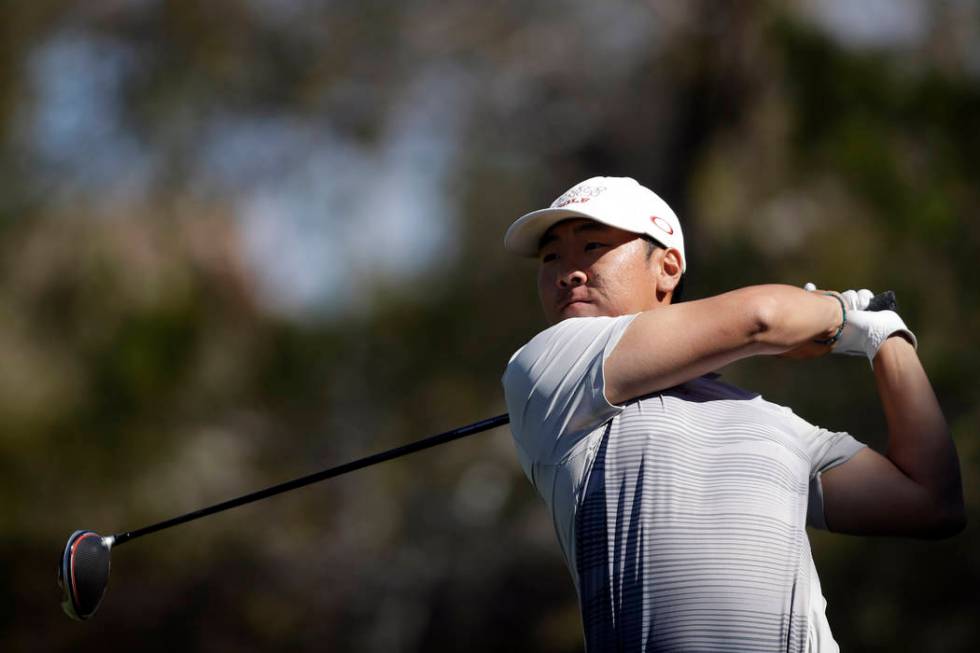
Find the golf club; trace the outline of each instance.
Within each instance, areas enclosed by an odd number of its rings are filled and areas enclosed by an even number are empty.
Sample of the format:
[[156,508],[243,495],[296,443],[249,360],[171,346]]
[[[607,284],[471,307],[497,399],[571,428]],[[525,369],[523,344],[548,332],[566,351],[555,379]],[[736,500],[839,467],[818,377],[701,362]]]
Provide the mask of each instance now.
[[77,530],[69,537],[59,564],[58,581],[63,593],[62,607],[69,617],[81,621],[89,619],[99,607],[107,586],[110,568],[110,552],[112,548],[142,536],[334,477],[507,424],[510,416],[502,414],[386,451],[375,454],[251,493],[135,530],[104,536],[90,530]]
[[[69,616],[81,622],[90,618],[99,607],[107,586],[110,568],[110,552],[112,548],[142,536],[334,477],[500,426],[509,423],[509,415],[503,414],[408,444],[276,485],[132,531],[104,536],[90,530],[77,530],[69,537],[60,561],[58,578],[63,594],[62,608]],[[873,297],[867,310],[877,311],[898,309],[894,291],[886,291]]]

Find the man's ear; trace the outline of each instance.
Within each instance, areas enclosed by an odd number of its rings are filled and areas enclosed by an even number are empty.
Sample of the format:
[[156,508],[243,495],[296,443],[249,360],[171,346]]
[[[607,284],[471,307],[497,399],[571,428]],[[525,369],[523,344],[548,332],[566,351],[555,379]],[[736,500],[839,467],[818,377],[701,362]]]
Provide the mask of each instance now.
[[669,248],[665,250],[660,262],[660,272],[658,276],[658,291],[665,293],[673,291],[679,282],[683,273],[680,254],[676,248]]

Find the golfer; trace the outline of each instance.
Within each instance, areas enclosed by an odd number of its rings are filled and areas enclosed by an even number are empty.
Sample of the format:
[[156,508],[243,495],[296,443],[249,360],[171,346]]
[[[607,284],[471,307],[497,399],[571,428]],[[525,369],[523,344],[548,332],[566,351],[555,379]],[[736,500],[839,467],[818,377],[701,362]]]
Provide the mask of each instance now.
[[[942,413],[916,353],[916,338],[895,312],[867,310],[871,291],[811,292],[785,285],[755,285],[697,301],[677,302],[687,264],[681,224],[663,199],[631,179],[594,177],[573,187],[548,207],[520,217],[506,232],[505,247],[515,254],[537,258],[539,298],[550,326],[513,354],[502,379],[520,465],[547,505],[578,594],[588,651],[838,651],[825,616],[825,604],[805,530],[806,524],[840,533],[944,537],[962,530],[965,521],[958,459]],[[868,357],[888,426],[888,454],[878,454],[847,433],[825,430],[756,394],[722,382],[714,370],[755,354],[814,357],[829,352]]]

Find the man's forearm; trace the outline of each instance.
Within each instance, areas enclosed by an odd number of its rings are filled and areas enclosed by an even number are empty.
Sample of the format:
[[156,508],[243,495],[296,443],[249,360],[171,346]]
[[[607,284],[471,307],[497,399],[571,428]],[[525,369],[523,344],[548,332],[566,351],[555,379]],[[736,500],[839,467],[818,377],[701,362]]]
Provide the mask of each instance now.
[[771,348],[770,353],[779,353],[793,349],[819,339],[827,339],[833,336],[842,324],[843,314],[840,302],[834,297],[821,293],[807,292],[798,288],[782,285],[764,285],[745,290],[761,293],[760,301],[763,328],[756,337],[761,343]]
[[[606,398],[614,404],[682,383],[746,357],[765,354],[780,354],[813,340],[833,336],[842,322],[841,305],[835,298],[784,285],[765,285],[744,288],[701,300],[654,308],[639,314],[628,327],[604,365]],[[830,349],[827,345],[816,345],[824,353]]]
[[949,430],[935,394],[912,345],[902,337],[895,336],[888,339],[880,348],[873,363],[877,387],[888,426],[888,446],[887,457],[907,476],[930,493],[936,503],[941,523],[954,530],[963,523],[963,500],[958,458]]

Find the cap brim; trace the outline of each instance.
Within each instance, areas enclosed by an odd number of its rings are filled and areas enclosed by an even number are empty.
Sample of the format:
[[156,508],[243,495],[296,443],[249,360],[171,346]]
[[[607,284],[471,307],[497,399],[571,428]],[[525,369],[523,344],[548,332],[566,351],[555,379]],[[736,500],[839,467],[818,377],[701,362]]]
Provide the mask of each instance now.
[[608,224],[607,222],[585,212],[561,208],[545,208],[528,213],[516,220],[508,229],[505,235],[504,242],[505,249],[510,252],[521,256],[534,257],[538,254],[540,240],[551,226],[563,220],[573,218],[584,218]]

